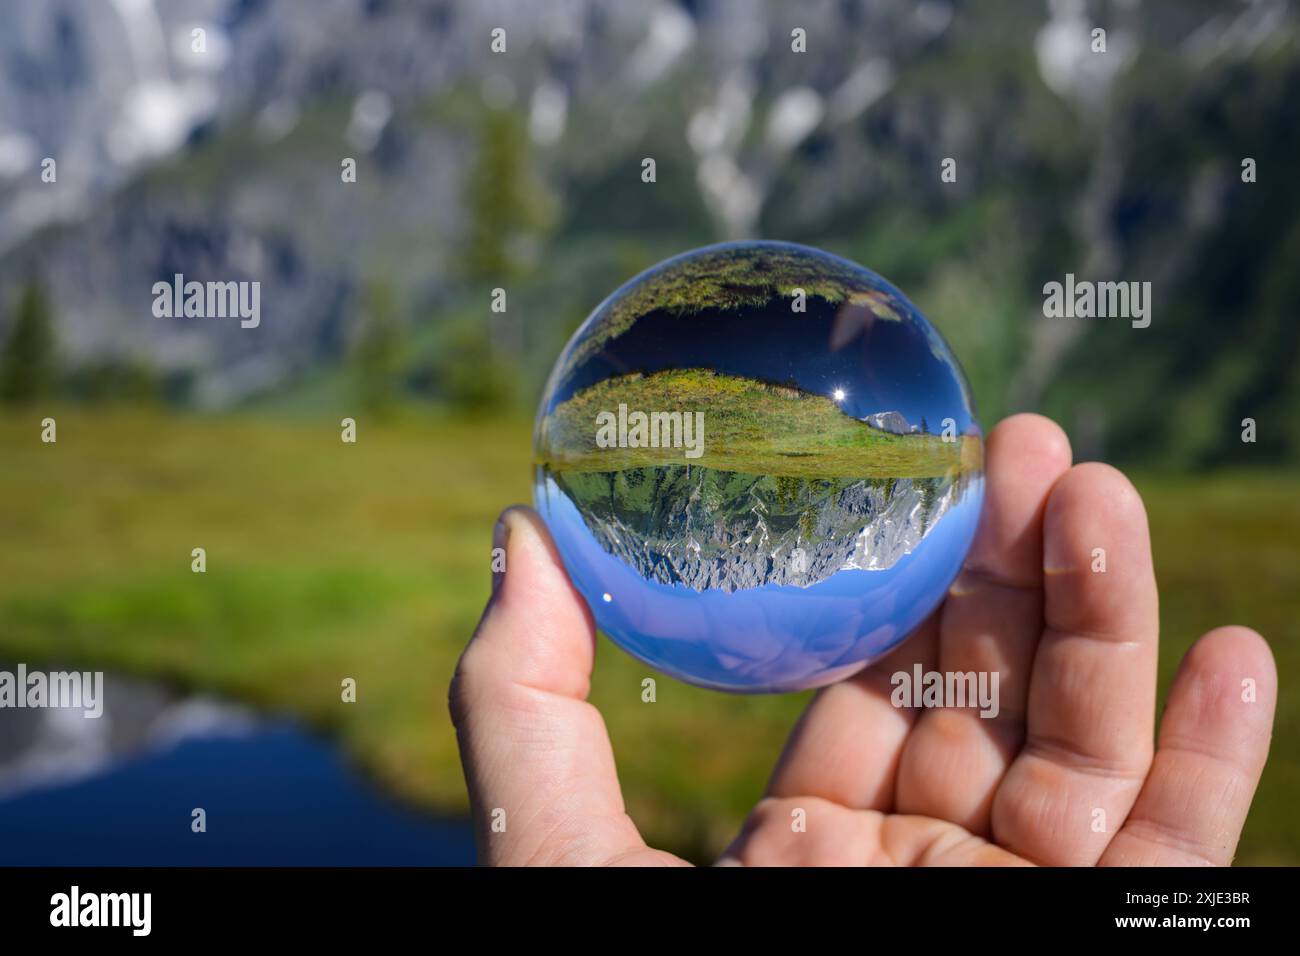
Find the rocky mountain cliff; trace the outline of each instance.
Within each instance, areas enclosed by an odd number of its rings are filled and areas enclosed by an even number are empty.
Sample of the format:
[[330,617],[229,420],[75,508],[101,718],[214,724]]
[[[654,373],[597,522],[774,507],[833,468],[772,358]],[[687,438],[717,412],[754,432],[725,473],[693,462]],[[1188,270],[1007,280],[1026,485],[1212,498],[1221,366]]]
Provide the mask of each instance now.
[[884,411],[865,416],[862,420],[873,427],[894,434],[904,435],[919,431],[919,426],[911,424],[899,411]]
[[754,476],[694,466],[663,466],[610,473],[570,473],[550,476],[575,505],[600,545],[650,580],[704,590],[734,591],[773,584],[809,587],[844,569],[884,570],[912,551],[960,495],[961,485],[951,478],[827,480]]
[[[858,173],[882,145],[863,142],[870,109],[914,163],[963,152],[972,131],[930,113],[923,99],[880,103],[902,74],[948,35],[955,16],[946,2],[814,4],[793,13],[777,0],[608,4],[597,0],[543,6],[523,0],[402,3],[379,0],[65,0],[50,3],[0,2],[0,290],[38,276],[50,291],[65,356],[73,362],[104,355],[140,357],[156,368],[194,373],[199,404],[228,405],[341,358],[357,321],[363,284],[379,274],[413,312],[428,314],[456,287],[466,232],[465,185],[480,148],[476,117],[495,110],[519,114],[538,163],[547,169],[573,235],[627,227],[640,236],[674,232],[667,249],[758,232],[768,200],[799,211],[846,210],[889,183],[866,184]],[[261,281],[266,320],[255,333],[241,334],[218,322],[158,322],[148,313],[152,283],[178,272],[202,280]],[[571,310],[530,309],[529,332],[543,342],[562,337],[609,287],[613,269]],[[658,156],[660,187],[646,191],[635,174],[644,155]],[[356,186],[342,186],[338,166],[345,155],[360,164]],[[811,37],[814,56],[791,54],[791,29]],[[487,45],[496,27],[507,30],[507,51],[494,55]],[[41,181],[43,158],[58,160],[58,182]],[[10,318],[0,300],[0,337]],[[816,176],[802,167],[818,156]]]

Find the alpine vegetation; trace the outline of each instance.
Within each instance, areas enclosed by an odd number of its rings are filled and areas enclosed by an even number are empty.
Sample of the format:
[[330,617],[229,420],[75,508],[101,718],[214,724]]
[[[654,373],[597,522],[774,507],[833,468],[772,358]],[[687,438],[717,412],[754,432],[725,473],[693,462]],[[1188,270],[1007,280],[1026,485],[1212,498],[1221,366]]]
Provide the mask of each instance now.
[[596,417],[596,447],[603,448],[682,448],[687,459],[698,459],[704,453],[704,415],[702,411],[689,412],[675,411],[629,412],[626,403],[619,403],[617,414],[609,410],[601,411]]

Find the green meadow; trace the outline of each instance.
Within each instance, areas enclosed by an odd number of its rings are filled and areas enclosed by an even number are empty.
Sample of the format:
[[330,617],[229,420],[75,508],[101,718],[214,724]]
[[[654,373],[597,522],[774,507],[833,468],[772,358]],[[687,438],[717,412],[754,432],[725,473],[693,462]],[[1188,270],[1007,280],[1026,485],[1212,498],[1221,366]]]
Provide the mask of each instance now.
[[[639,372],[600,381],[559,404],[542,422],[542,448],[538,462],[564,472],[603,472],[687,462],[726,471],[775,476],[822,478],[898,478],[936,477],[980,463],[980,443],[969,435],[949,442],[934,434],[899,435],[879,430],[844,413],[832,398],[747,378],[719,374],[708,369],[681,369],[644,375]],[[693,458],[683,458],[681,420],[689,425],[696,418],[680,418],[675,431],[658,426],[654,419],[633,447],[598,446],[603,414],[613,417],[622,404],[630,415],[653,409],[655,415],[699,416],[705,431],[691,434],[702,453]],[[666,431],[676,436],[670,446]]]
[[[393,793],[436,812],[463,813],[466,799],[445,699],[449,675],[489,592],[490,532],[500,507],[530,498],[530,424],[404,416],[359,424],[357,444],[344,444],[335,420],[181,416],[142,411],[92,412],[71,408],[0,418],[0,661],[103,668],[224,695],[275,713],[293,715],[338,740],[354,760]],[[657,704],[642,704],[639,685],[649,670],[602,640],[592,692],[610,727],[630,810],[653,842],[704,861],[728,841],[762,788],[787,732],[808,696],[741,697],[696,690],[661,676]],[[1248,623],[1270,638],[1285,689],[1300,669],[1300,570],[1294,558],[1300,518],[1294,473],[1262,472],[1179,478],[1136,476],[1150,509],[1162,600],[1162,695],[1182,653],[1197,635],[1220,622]],[[1284,692],[1270,762],[1243,839],[1239,863],[1300,863],[1300,833],[1293,824],[1300,791],[1300,697]],[[58,421],[57,444],[41,444],[39,420],[51,413]],[[347,676],[357,680],[358,702],[343,704],[339,686]],[[191,572],[191,551],[206,549],[207,573]]]

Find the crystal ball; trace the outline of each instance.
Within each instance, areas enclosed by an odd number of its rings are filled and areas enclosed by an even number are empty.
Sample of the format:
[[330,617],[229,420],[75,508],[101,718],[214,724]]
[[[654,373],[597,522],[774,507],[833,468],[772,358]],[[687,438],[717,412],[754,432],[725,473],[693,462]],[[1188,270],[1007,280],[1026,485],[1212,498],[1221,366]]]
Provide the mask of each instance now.
[[944,339],[899,290],[863,266],[813,248],[778,242],[742,242],[697,249],[667,260],[623,284],[591,313],[560,354],[541,400],[534,436],[535,500],[572,580],[605,635],[655,669],[692,684],[734,692],[787,692],[824,685],[850,676],[901,643],[941,602],[963,561],[977,527],[983,494],[983,443],[966,379]]

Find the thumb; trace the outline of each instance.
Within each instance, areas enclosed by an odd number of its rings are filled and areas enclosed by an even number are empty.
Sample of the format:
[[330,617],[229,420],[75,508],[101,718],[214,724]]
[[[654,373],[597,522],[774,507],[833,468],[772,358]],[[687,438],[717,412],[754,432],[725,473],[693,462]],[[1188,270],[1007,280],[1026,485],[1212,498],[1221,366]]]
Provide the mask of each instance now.
[[480,862],[491,864],[598,864],[620,861],[649,851],[625,811],[608,734],[599,712],[586,701],[594,658],[595,627],[589,610],[569,581],[541,518],[531,509],[516,506],[503,513],[495,528],[493,546],[504,550],[505,570],[494,575],[493,594],[476,631],[459,662],[450,690],[450,703],[474,816]]

